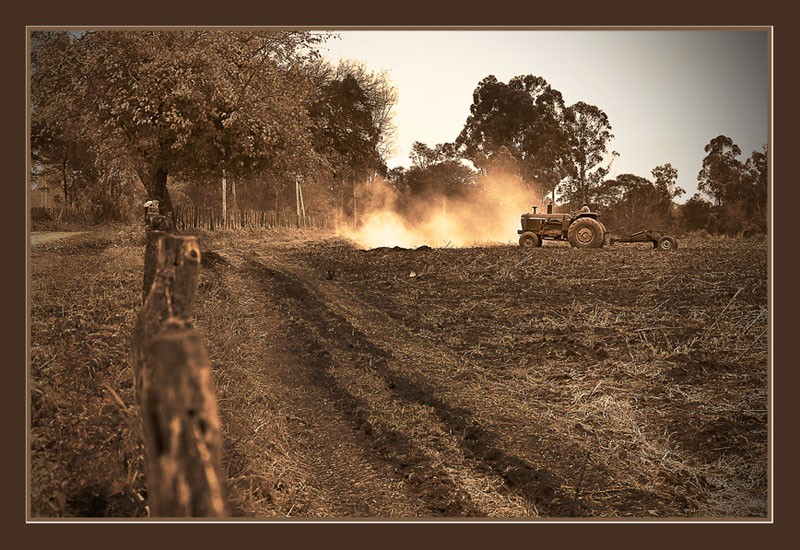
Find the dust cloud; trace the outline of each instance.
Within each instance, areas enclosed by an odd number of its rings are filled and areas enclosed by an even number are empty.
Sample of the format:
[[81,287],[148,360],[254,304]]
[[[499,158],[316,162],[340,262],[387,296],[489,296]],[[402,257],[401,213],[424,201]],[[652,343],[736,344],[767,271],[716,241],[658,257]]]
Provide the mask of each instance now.
[[383,180],[376,179],[359,187],[358,226],[339,229],[339,235],[351,240],[364,249],[391,247],[414,248],[425,245],[435,248],[444,247],[467,247],[480,245],[517,242],[517,230],[520,226],[520,215],[542,201],[541,193],[525,186],[518,177],[482,177],[476,185],[468,187],[456,196],[430,192],[422,197],[399,193]]

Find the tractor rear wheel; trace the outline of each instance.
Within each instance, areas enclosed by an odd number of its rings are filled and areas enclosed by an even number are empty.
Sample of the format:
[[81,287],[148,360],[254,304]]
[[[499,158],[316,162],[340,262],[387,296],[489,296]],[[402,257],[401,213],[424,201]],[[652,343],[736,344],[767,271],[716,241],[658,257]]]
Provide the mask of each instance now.
[[584,217],[573,222],[569,227],[567,236],[571,245],[576,248],[600,248],[603,244],[605,233],[605,228],[600,222],[592,218]]
[[520,247],[524,249],[530,249],[541,246],[541,240],[538,235],[529,231],[525,231],[527,232],[522,233],[519,240]]
[[658,240],[657,245],[657,249],[663,251],[669,251],[677,249],[677,241],[673,237],[669,236],[663,236]]

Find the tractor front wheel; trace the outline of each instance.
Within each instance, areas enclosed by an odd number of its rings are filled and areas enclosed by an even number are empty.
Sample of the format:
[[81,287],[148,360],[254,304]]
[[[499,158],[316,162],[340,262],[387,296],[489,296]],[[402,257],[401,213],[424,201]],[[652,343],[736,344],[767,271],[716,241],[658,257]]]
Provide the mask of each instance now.
[[603,245],[605,234],[605,228],[600,222],[592,218],[585,217],[577,220],[570,225],[567,236],[571,245],[576,248],[598,248]]
[[525,231],[527,232],[522,233],[519,240],[520,247],[524,249],[530,249],[541,246],[541,240],[538,235],[529,231]]

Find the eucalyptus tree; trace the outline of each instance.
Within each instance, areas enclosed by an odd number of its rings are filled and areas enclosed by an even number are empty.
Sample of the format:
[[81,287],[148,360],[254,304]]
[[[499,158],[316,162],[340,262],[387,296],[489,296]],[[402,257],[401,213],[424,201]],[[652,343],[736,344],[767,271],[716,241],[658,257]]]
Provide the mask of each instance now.
[[[596,106],[580,101],[567,108],[563,119],[564,129],[568,146],[564,155],[564,168],[566,176],[559,188],[561,196],[574,206],[589,204],[594,198],[594,191],[600,186],[610,169],[610,164],[603,164],[608,153],[608,144],[613,137],[611,125],[605,112]],[[611,157],[616,156],[615,151]]]
[[729,199],[735,197],[743,172],[743,166],[737,157],[741,155],[741,149],[729,136],[719,135],[711,140],[704,149],[707,154],[702,161],[702,168],[698,174],[698,189],[709,196],[717,206],[721,206]]
[[763,231],[767,230],[769,174],[768,163],[768,149],[766,144],[762,151],[753,151],[745,164],[741,180],[742,188],[742,199],[748,204],[754,228]]
[[567,146],[567,136],[564,125],[565,107],[561,92],[551,87],[543,77],[529,75],[513,77],[508,83],[499,82],[495,76],[491,75],[481,80],[473,93],[473,100],[467,120],[455,143],[461,153],[483,172],[487,170],[495,156],[509,154],[516,159],[519,172],[524,182],[545,194],[554,189],[565,175],[563,161]]
[[698,189],[712,200],[715,219],[714,229],[727,233],[737,233],[741,231],[762,232],[767,230],[768,192],[769,165],[766,145],[762,151],[753,151],[750,157],[744,162],[740,161],[741,150],[729,136],[719,135],[705,146],[706,155],[703,160],[702,168],[698,175]]

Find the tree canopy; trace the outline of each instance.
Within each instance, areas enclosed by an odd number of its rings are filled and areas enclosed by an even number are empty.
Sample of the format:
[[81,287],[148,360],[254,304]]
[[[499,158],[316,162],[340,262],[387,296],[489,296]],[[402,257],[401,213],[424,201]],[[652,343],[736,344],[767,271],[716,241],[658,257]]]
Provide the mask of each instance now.
[[565,178],[560,186],[561,194],[566,201],[576,206],[588,204],[594,197],[594,190],[598,187],[609,172],[609,167],[602,164],[608,151],[607,144],[614,137],[611,131],[611,125],[607,116],[600,108],[581,101],[567,108],[564,118],[564,130],[567,141],[567,148],[564,156]]
[[[477,83],[465,123],[453,142],[430,146],[416,141],[412,147],[410,168],[387,169],[386,161],[393,151],[395,129],[392,114],[398,94],[385,72],[370,71],[362,62],[346,61],[333,65],[318,56],[317,48],[329,35],[306,31],[196,30],[134,31],[37,31],[31,34],[31,173],[59,184],[68,203],[86,201],[101,209],[112,210],[131,198],[131,179],[138,179],[148,196],[159,200],[165,212],[173,208],[168,182],[181,199],[209,205],[219,200],[218,188],[208,184],[228,177],[236,194],[263,207],[271,200],[276,209],[290,201],[297,180],[329,206],[335,199],[340,213],[355,212],[358,185],[381,174],[405,194],[454,196],[497,175],[518,179],[538,196],[556,192],[569,209],[588,204],[602,208],[625,224],[675,220],[674,199],[684,192],[677,185],[677,171],[668,163],[653,169],[651,179],[628,173],[607,179],[615,152],[608,150],[614,136],[610,119],[600,107],[581,101],[567,107],[561,93],[540,76],[519,75],[504,83],[491,74]],[[730,138],[721,134],[710,141],[697,179],[700,192],[681,211],[717,230],[766,229],[768,174],[766,147],[740,162],[741,149]],[[714,203],[706,208],[704,195]]]
[[473,94],[473,102],[464,127],[455,141],[464,157],[472,161],[478,169],[485,172],[497,155],[511,155],[516,161],[518,173],[524,182],[544,195],[558,188],[562,198],[571,203],[586,203],[592,198],[591,191],[598,186],[609,169],[601,165],[607,152],[607,145],[613,136],[608,118],[601,108],[582,102],[566,107],[561,93],[554,88],[542,77],[531,75],[516,76],[504,84],[491,74],[480,82]]
[[551,87],[543,78],[530,75],[512,78],[508,83],[500,82],[491,74],[481,81],[474,92],[470,113],[463,129],[455,141],[465,157],[473,162],[479,170],[486,170],[494,157],[504,151],[511,154],[516,160],[523,180],[530,185],[535,185],[544,192],[551,190],[559,183],[563,175],[562,160],[566,145],[566,136],[563,125],[564,105],[561,93]]
[[741,154],[741,149],[729,136],[719,135],[711,140],[704,148],[707,154],[703,161],[702,168],[698,174],[698,189],[713,201],[710,228],[719,231],[729,233],[741,231],[765,231],[767,227],[768,159],[766,146],[763,151],[754,151],[744,164],[738,158]]
[[142,31],[91,31],[77,35],[65,32],[36,32],[32,39],[32,147],[44,163],[54,166],[70,145],[84,144],[95,153],[122,159],[137,174],[149,196],[160,200],[166,211],[172,209],[167,177],[211,179],[223,173],[244,177],[261,172],[288,176],[317,175],[327,168],[353,175],[384,165],[379,146],[386,142],[393,102],[392,89],[387,83],[357,72],[352,66],[349,74],[337,74],[323,83],[315,81],[312,67],[319,62],[315,48],[326,36],[303,31],[198,30]]

